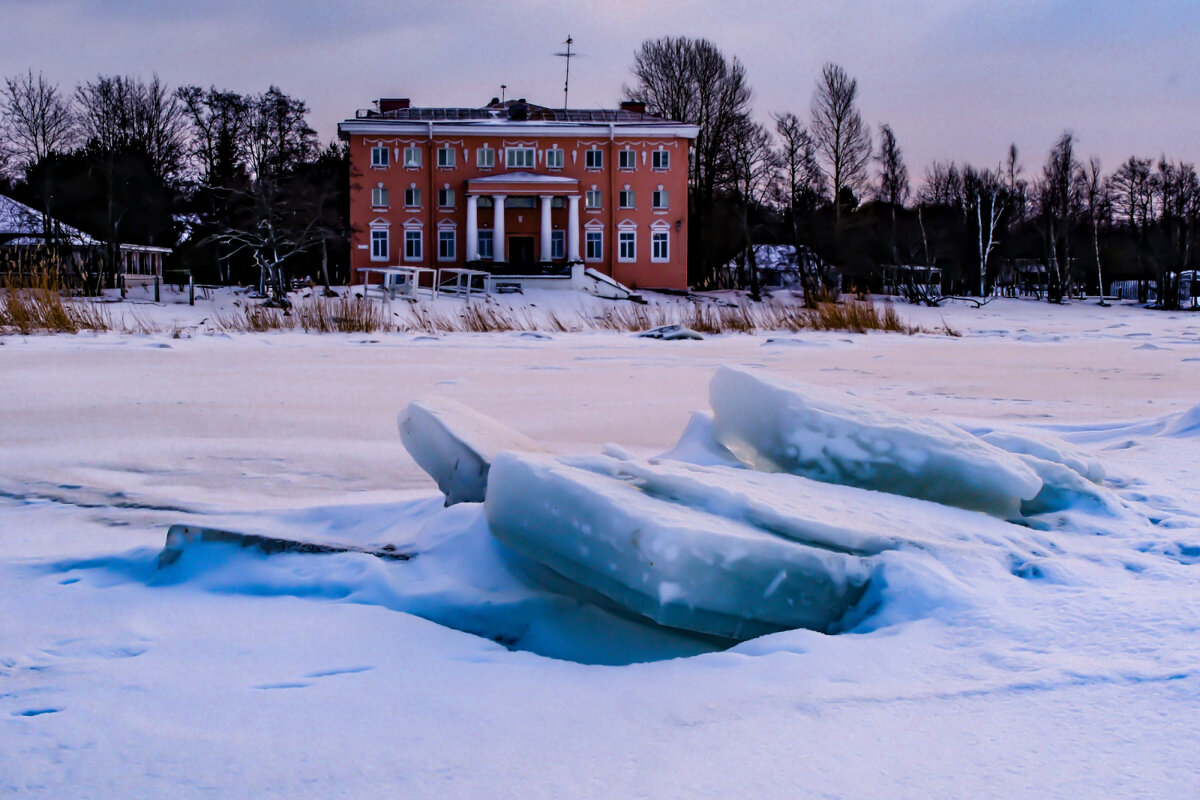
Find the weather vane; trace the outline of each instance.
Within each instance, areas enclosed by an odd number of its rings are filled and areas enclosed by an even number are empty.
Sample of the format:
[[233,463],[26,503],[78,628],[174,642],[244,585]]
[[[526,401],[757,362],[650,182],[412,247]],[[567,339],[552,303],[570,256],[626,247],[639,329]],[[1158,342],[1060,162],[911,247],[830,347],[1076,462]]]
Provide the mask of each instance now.
[[569,34],[567,39],[565,40],[566,50],[555,53],[555,56],[566,58],[566,74],[564,84],[564,110],[568,109],[569,87],[569,76],[570,62],[571,58],[581,55],[572,51],[573,39]]

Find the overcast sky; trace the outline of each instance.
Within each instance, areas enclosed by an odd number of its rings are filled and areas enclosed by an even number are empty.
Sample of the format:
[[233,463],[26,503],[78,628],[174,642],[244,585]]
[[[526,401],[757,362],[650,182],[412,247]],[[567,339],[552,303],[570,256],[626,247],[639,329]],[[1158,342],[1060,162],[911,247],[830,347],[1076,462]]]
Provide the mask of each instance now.
[[567,0],[346,0],[336,3],[271,0],[0,0],[0,21],[6,29],[0,49],[0,75],[32,69],[68,88],[99,73],[158,74],[171,85],[195,83],[254,93],[274,84],[310,103],[312,125],[327,139],[335,135],[336,122],[381,96],[410,97],[415,105],[481,106],[507,83],[509,95],[548,105],[562,103],[563,60],[553,56],[569,32],[582,56],[571,64],[571,106],[612,108],[619,99],[635,50],[643,39],[668,35],[704,36],[746,64],[758,116],[791,109],[806,118],[815,78],[825,61],[837,62],[859,81],[862,114],[874,126],[888,121],[895,131],[915,179],[933,158],[994,165],[1014,141],[1028,172],[1036,171],[1053,141],[1065,128],[1076,132],[1081,155],[1101,155],[1106,171],[1131,154],[1200,160],[1200,3],[1178,1],[983,0],[606,0],[588,3]]

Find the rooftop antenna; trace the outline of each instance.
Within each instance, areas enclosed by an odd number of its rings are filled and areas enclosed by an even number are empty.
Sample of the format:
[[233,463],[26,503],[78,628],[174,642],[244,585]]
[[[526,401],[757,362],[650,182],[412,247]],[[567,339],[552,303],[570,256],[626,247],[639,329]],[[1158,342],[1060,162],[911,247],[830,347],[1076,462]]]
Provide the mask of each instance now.
[[501,89],[501,104],[503,104],[505,100],[505,94],[507,86],[502,83],[500,87]]
[[569,76],[570,60],[581,55],[576,52],[572,52],[573,38],[569,35],[564,43],[566,46],[566,50],[555,53],[555,56],[564,57],[566,61],[566,73],[564,85],[564,110],[568,109],[569,87]]

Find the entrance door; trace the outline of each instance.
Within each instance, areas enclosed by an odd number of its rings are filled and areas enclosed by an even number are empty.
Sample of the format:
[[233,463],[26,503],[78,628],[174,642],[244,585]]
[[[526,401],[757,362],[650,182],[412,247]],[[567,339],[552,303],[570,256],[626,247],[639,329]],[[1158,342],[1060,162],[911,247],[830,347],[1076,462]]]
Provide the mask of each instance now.
[[535,243],[535,237],[531,236],[516,235],[509,237],[508,241],[509,253],[508,261],[513,264],[522,265],[532,265],[536,263],[534,251]]

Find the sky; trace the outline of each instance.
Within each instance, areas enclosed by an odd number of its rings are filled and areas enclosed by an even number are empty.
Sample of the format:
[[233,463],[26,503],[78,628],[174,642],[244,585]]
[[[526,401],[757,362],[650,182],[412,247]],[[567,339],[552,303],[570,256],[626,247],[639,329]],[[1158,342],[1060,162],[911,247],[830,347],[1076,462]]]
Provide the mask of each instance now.
[[774,112],[793,111],[807,119],[814,82],[824,62],[837,62],[859,81],[861,112],[874,129],[886,122],[894,128],[915,184],[933,159],[996,165],[1015,142],[1027,173],[1037,173],[1055,139],[1066,129],[1075,132],[1080,156],[1099,156],[1107,172],[1131,155],[1200,160],[1200,3],[1061,0],[738,0],[610,0],[588,3],[566,0],[347,0],[338,4],[279,0],[0,0],[0,19],[7,30],[0,53],[0,76],[32,70],[67,88],[101,74],[158,75],[170,85],[200,84],[250,93],[275,85],[309,102],[311,123],[325,140],[335,136],[337,122],[380,97],[409,97],[416,106],[481,106],[508,84],[507,95],[554,107],[562,102],[564,60],[554,56],[569,33],[582,56],[571,63],[571,107],[615,107],[629,78],[634,53],[643,40],[667,35],[705,37],[746,64],[755,114],[765,122]]

